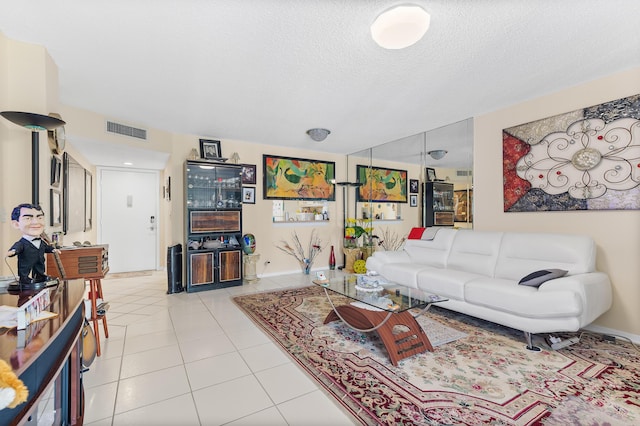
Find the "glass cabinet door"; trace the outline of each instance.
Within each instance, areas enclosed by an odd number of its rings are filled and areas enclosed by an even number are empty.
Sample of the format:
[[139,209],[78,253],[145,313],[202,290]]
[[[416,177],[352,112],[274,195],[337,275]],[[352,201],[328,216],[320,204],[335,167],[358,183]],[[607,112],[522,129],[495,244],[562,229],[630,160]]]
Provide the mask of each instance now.
[[454,197],[453,184],[441,182],[426,182],[424,188],[423,226],[452,226],[454,223]]
[[205,208],[228,209],[237,209],[241,207],[241,167],[218,165],[212,165],[195,162],[187,162],[186,169],[186,178],[187,208]]

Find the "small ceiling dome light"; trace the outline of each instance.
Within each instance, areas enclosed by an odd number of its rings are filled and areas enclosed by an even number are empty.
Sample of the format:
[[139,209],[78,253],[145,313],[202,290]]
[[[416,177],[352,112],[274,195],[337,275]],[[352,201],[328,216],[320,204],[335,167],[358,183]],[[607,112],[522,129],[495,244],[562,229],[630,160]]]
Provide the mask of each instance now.
[[438,160],[442,159],[448,152],[449,151],[440,149],[438,150],[432,150],[427,152],[427,154],[431,156],[433,159]]
[[332,133],[328,130],[323,128],[312,128],[314,129],[309,129],[306,133],[315,141],[319,142],[325,140],[330,133]]
[[430,16],[421,6],[406,4],[394,7],[384,12],[378,16],[371,26],[371,31],[372,37],[377,44],[386,49],[402,49],[411,46],[420,40],[428,30],[430,23]]

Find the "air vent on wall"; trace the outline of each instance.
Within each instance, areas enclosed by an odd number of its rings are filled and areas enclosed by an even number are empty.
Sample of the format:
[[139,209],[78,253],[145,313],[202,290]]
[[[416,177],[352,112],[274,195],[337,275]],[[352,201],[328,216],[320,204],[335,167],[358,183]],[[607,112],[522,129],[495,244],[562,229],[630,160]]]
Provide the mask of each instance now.
[[457,176],[459,177],[470,176],[472,175],[472,171],[470,170],[457,170]]
[[147,139],[147,132],[145,129],[141,129],[109,121],[107,121],[107,132],[133,137],[145,140]]

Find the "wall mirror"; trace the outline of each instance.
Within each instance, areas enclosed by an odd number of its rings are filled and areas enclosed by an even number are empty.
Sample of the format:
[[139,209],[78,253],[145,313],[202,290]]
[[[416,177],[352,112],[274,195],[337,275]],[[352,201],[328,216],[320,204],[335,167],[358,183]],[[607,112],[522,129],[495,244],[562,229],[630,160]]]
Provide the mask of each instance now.
[[[404,222],[407,226],[422,226],[425,219],[425,183],[428,179],[427,169],[431,169],[429,174],[432,179],[453,185],[453,211],[455,218],[454,226],[462,228],[471,228],[473,217],[473,182],[472,178],[473,158],[473,118],[461,121],[396,140],[350,154],[347,159],[347,175],[350,182],[357,182],[356,165],[406,170],[408,180],[419,180],[417,193],[411,193],[411,188],[407,194],[410,201],[412,195],[416,195],[417,203],[398,203],[395,210],[395,220]],[[376,218],[376,208],[385,206],[372,202],[358,202],[352,192],[346,197],[345,210],[346,217],[367,217]],[[444,157],[437,159],[427,153],[436,150],[446,150]],[[393,223],[379,223],[380,226],[389,225],[393,227]]]

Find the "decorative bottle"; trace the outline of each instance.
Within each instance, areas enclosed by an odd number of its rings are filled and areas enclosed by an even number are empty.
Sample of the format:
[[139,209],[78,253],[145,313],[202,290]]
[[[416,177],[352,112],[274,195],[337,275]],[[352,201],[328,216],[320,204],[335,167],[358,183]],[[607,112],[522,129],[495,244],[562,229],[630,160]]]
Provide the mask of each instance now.
[[334,251],[334,247],[332,244],[330,251],[329,264],[330,270],[335,270],[336,264],[336,260]]

